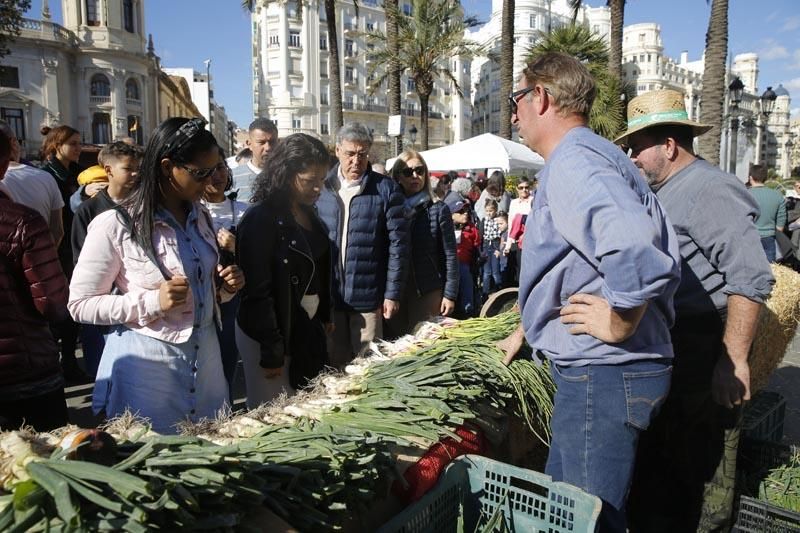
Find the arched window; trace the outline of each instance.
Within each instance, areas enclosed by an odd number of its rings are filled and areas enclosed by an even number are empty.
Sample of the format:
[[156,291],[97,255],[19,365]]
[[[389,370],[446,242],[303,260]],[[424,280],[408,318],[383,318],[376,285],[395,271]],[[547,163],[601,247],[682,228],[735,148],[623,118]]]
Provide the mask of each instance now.
[[135,33],[134,12],[134,4],[133,0],[123,0],[123,26],[126,31],[131,33]]
[[103,74],[97,73],[91,77],[90,92],[90,96],[107,97],[111,97],[111,86],[107,77]]
[[129,78],[127,81],[125,86],[126,90],[126,99],[139,101],[140,99],[139,85],[133,78]]
[[111,140],[111,119],[109,114],[105,113],[94,113],[92,121],[92,142],[95,144],[108,144]]

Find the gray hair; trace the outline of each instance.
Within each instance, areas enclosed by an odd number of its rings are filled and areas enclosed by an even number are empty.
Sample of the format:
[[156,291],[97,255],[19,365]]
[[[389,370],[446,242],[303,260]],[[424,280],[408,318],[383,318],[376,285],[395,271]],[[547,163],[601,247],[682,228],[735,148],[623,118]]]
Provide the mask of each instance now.
[[466,198],[472,187],[472,181],[468,178],[461,177],[454,179],[451,185],[451,190],[457,192]]
[[369,128],[358,122],[352,122],[344,125],[339,129],[336,135],[336,144],[340,146],[343,141],[365,144],[371,147],[373,140],[373,136]]

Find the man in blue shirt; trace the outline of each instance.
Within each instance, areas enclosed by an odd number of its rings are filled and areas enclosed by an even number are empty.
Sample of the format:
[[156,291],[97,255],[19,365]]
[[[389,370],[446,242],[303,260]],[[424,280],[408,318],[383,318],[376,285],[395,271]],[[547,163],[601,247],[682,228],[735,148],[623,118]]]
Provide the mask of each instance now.
[[594,79],[578,60],[560,52],[540,55],[525,68],[517,90],[511,95],[512,120],[525,144],[545,158],[533,207],[527,221],[520,285],[521,328],[500,344],[512,361],[524,337],[536,351],[550,361],[557,389],[551,426],[552,440],[545,472],[557,480],[566,481],[602,498],[603,504],[599,531],[626,531],[625,506],[640,432],[647,428],[669,390],[673,352],[668,330],[674,319],[672,298],[679,281],[679,253],[676,237],[660,205],[634,165],[618,147],[587,129],[588,117],[596,92]]

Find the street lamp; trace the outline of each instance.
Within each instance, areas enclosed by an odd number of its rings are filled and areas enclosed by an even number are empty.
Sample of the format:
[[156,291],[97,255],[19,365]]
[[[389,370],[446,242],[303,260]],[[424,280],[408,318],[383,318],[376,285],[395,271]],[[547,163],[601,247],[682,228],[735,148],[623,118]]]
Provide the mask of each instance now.
[[739,77],[735,77],[733,81],[728,85],[730,102],[731,128],[729,143],[730,148],[729,157],[729,166],[728,171],[732,174],[736,174],[737,154],[737,148],[739,121],[737,114],[740,101],[741,103],[744,85]]
[[763,115],[763,119],[759,116],[761,126],[758,131],[757,148],[756,160],[758,164],[762,163],[763,151],[762,145],[764,136],[766,138],[767,130],[767,124],[769,116],[774,109],[775,102],[777,98],[777,94],[773,91],[771,86],[769,86],[760,98],[761,115]]
[[409,130],[410,139],[413,147],[415,143],[418,131],[416,127],[416,125],[412,124],[411,128]]

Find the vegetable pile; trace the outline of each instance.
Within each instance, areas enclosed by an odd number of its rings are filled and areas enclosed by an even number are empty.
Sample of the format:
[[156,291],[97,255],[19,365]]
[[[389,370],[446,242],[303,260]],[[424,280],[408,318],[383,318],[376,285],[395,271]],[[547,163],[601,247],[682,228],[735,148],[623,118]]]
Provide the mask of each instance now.
[[[498,419],[512,413],[520,417],[539,438],[546,440],[554,387],[547,368],[525,358],[505,367],[496,342],[509,334],[519,322],[517,313],[506,313],[493,318],[427,323],[414,336],[375,346],[372,355],[356,360],[344,373],[321,376],[311,390],[246,413],[182,427],[183,436],[155,436],[146,424],[130,416],[114,421],[105,428],[116,440],[116,462],[108,466],[92,463],[90,454],[56,446],[59,439],[51,435],[16,432],[0,434],[0,478],[6,493],[0,497],[0,530],[121,530],[132,531],[190,529],[223,530],[242,527],[243,516],[262,504],[301,531],[335,530],[386,494],[389,483],[397,477],[395,456],[403,446],[424,450],[446,436],[460,440],[453,430],[465,424],[490,432],[500,433]],[[102,446],[102,437],[91,440]]]
[[800,453],[794,453],[787,464],[783,465],[771,470],[766,478],[761,482],[759,490],[759,499],[766,501],[772,504],[789,510],[795,512],[800,512]]

